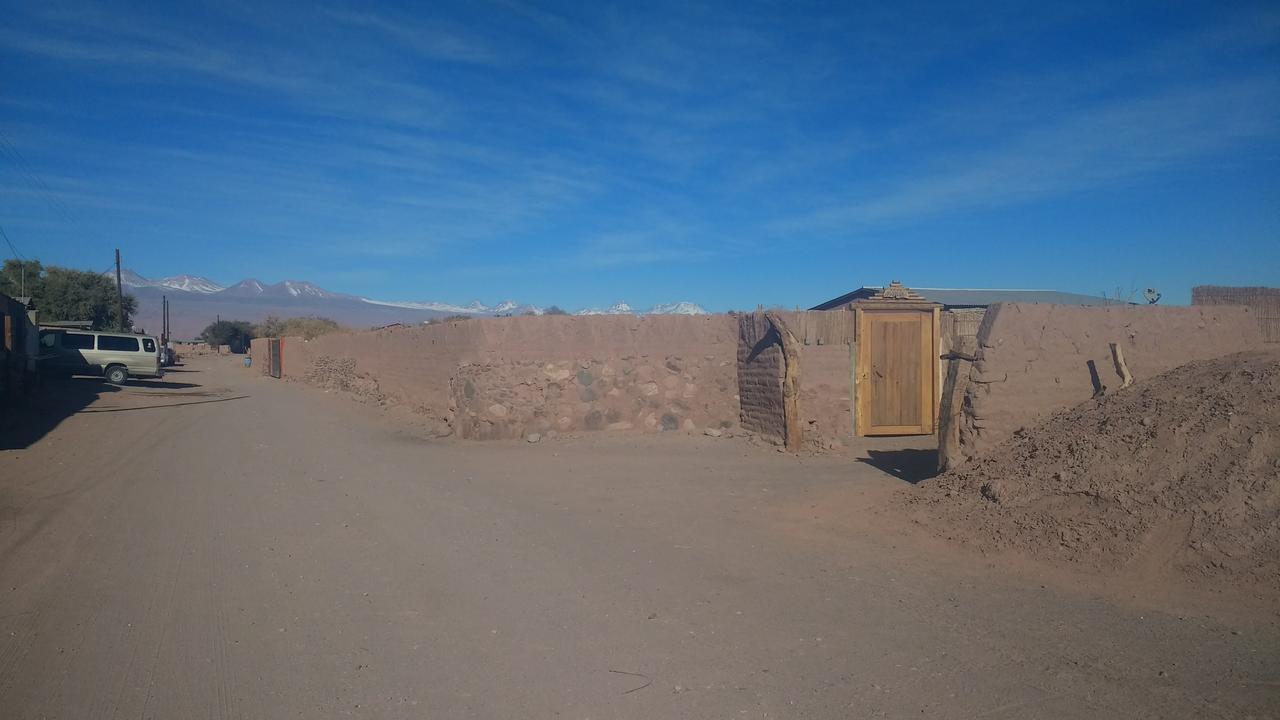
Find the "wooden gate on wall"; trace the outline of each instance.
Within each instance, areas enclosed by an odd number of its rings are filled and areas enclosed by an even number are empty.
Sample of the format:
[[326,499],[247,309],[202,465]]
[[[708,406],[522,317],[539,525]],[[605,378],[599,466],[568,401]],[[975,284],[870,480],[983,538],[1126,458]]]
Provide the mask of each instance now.
[[268,340],[268,351],[269,359],[268,372],[271,377],[276,378],[281,378],[282,374],[282,343],[281,339],[273,338]]
[[855,379],[855,427],[857,435],[915,435],[932,434],[936,426],[940,387],[939,335],[940,306],[925,300],[895,281],[872,298],[855,303],[857,344]]

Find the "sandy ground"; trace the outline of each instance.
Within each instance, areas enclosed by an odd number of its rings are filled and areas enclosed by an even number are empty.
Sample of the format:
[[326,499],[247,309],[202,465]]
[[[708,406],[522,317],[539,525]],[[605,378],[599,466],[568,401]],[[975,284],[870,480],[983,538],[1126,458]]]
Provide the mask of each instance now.
[[1150,598],[954,549],[869,508],[910,487],[886,469],[920,463],[908,444],[891,445],[874,465],[849,456],[791,458],[741,441],[689,436],[593,436],[542,443],[427,441],[382,411],[304,386],[265,379],[225,358],[204,358],[164,379],[112,392],[94,380],[75,380],[53,390],[66,419],[35,421],[30,435],[0,449],[0,718],[493,718],[497,717],[738,718],[942,717],[947,718],[1280,717],[1280,632],[1274,612],[1178,597]]

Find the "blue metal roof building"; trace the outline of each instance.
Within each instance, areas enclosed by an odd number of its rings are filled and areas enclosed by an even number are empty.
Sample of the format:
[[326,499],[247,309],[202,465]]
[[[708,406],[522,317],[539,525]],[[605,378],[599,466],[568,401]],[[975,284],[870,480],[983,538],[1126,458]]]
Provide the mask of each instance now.
[[[983,289],[929,288],[911,287],[912,291],[930,301],[938,303],[949,309],[982,308],[1000,302],[1012,302],[1075,305],[1100,305],[1113,304],[1103,297],[1048,290],[1018,289]],[[883,288],[867,286],[817,305],[810,310],[831,310],[843,308],[853,302],[871,297]]]

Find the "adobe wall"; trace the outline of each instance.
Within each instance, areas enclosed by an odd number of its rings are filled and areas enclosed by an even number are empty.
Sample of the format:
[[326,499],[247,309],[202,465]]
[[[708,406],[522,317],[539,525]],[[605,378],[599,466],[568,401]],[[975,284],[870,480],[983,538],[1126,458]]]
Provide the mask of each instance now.
[[1247,287],[1213,286],[1198,286],[1192,288],[1192,305],[1243,305],[1249,307],[1254,314],[1266,342],[1271,343],[1280,343],[1280,288],[1251,286]]
[[986,308],[945,310],[941,314],[940,342],[942,359],[942,390],[940,394],[938,433],[937,437],[940,469],[947,470],[946,459],[952,457],[958,457],[959,435],[964,395],[969,383],[973,359],[978,349],[977,334],[986,313]]
[[786,427],[783,394],[784,357],[780,339],[762,312],[737,316],[738,332],[736,373],[742,427],[778,443],[784,442]]
[[262,374],[267,374],[270,370],[268,361],[269,355],[268,348],[269,338],[253,338],[250,342],[249,353],[252,359],[252,367]]
[[[1037,304],[1002,303],[990,307],[978,332],[976,353],[963,394],[962,409],[950,422],[959,421],[956,443],[943,443],[941,463],[951,468],[1003,441],[1018,429],[1032,424],[1052,413],[1090,400],[1095,392],[1088,363],[1092,361],[1107,392],[1114,392],[1121,382],[1111,357],[1109,342],[1118,342],[1135,381],[1141,381],[1191,361],[1262,347],[1264,338],[1249,308],[1224,306],[1188,307],[1127,306],[1089,307]],[[948,419],[944,414],[942,434],[948,434]]]
[[308,341],[288,337],[282,349],[284,376],[320,386],[343,390],[380,402],[404,404],[434,421],[438,433],[478,439],[518,437],[531,432],[610,429],[659,432],[674,425],[683,429],[736,424],[738,411],[733,378],[737,339],[733,318],[726,315],[704,316],[552,316],[475,319],[414,328],[393,328],[359,333],[324,336]]
[[798,406],[805,438],[809,443],[825,447],[850,440],[853,436],[852,413],[852,367],[851,352],[857,346],[841,344],[837,345],[805,345],[800,348],[802,375]]
[[194,356],[212,354],[217,354],[220,350],[202,342],[196,343],[172,342],[173,350],[180,356]]

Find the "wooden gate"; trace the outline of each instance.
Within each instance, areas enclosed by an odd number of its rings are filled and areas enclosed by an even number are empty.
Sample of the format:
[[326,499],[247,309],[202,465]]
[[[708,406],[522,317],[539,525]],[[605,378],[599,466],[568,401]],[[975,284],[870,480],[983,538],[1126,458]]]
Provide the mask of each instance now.
[[855,427],[858,435],[910,435],[933,434],[936,424],[940,384],[939,339],[939,306],[928,302],[895,282],[875,297],[855,304],[858,343],[855,376]]
[[282,343],[281,339],[273,338],[268,340],[269,370],[269,375],[274,378],[281,378],[282,372],[282,357],[281,355]]

